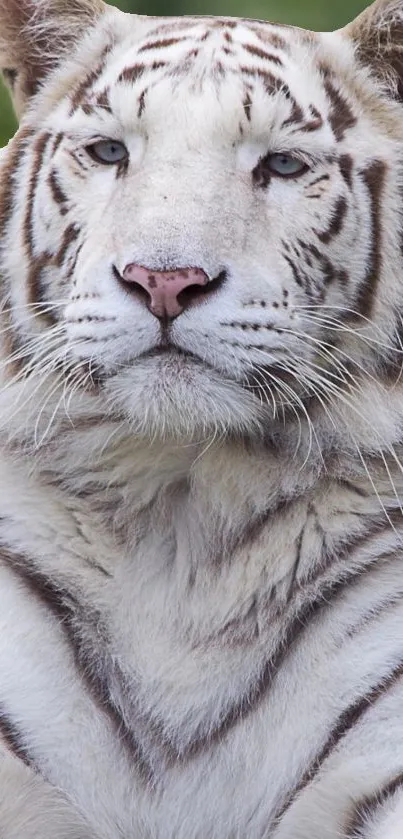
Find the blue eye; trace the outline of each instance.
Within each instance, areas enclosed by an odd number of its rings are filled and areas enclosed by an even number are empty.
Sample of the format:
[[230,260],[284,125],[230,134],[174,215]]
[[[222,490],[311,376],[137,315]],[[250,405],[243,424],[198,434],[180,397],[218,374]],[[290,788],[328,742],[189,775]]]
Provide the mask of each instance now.
[[289,154],[282,153],[268,155],[265,159],[265,163],[267,167],[272,173],[284,178],[296,177],[306,172],[308,167],[305,163]]
[[129,159],[128,152],[124,144],[118,141],[110,140],[101,140],[87,147],[87,151],[89,154],[96,162],[108,165],[118,164]]

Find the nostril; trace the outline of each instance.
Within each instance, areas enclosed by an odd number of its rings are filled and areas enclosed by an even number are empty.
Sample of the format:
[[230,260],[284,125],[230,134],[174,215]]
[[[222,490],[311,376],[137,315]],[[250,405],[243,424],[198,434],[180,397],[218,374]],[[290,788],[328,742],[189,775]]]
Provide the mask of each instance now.
[[113,273],[119,284],[127,293],[133,294],[137,296],[149,307],[151,302],[151,297],[149,293],[145,287],[135,281],[125,277],[121,275],[117,268],[113,264]]
[[199,285],[193,284],[183,289],[177,296],[177,300],[183,309],[188,308],[192,302],[197,302],[197,300],[210,295],[213,292],[219,289],[223,284],[227,277],[227,273],[224,269],[218,276],[204,285]]
[[190,285],[177,294],[177,300],[182,309],[188,308],[190,304],[198,298],[206,295],[206,286]]

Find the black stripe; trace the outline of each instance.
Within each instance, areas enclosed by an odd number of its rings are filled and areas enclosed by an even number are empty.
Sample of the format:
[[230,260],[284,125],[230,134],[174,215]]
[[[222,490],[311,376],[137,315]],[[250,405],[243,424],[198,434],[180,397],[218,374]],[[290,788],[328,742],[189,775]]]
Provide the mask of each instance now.
[[1,246],[7,231],[7,227],[13,212],[16,207],[17,189],[16,184],[16,175],[25,157],[25,153],[33,132],[31,128],[25,128],[20,130],[10,142],[6,155],[7,159],[5,164],[2,169],[2,178],[0,188],[0,240]]
[[345,488],[362,498],[368,498],[368,492],[353,483],[353,482],[346,479],[341,479],[339,482],[340,486]]
[[[340,578],[331,581],[325,580],[320,589],[315,591],[315,595],[307,596],[306,600],[288,621],[282,634],[282,638],[263,667],[260,675],[249,691],[243,695],[239,701],[235,703],[223,719],[221,723],[214,731],[195,737],[187,752],[187,756],[198,754],[213,743],[219,742],[239,721],[244,719],[256,710],[257,706],[263,701],[271,687],[277,673],[284,664],[290,651],[308,626],[316,618],[327,610],[333,609],[336,599],[341,597],[346,589],[369,573],[383,561],[390,558],[388,553],[388,557],[378,557],[368,562],[364,568],[347,569]],[[271,618],[281,616],[273,611]],[[284,607],[280,604],[279,613],[284,611]],[[276,605],[271,603],[272,607]]]
[[291,94],[288,87],[284,86],[283,91],[287,99],[292,105],[291,112],[290,116],[282,122],[281,128],[284,128],[290,125],[304,123],[304,113],[301,107],[298,103],[296,99]]
[[309,252],[318,262],[324,284],[328,285],[336,279],[336,271],[334,266],[330,259],[314,245],[306,245],[299,240],[304,250]]
[[5,744],[9,752],[30,768],[34,768],[34,763],[32,758],[24,744],[23,737],[19,729],[9,713],[0,704],[0,738]]
[[[74,594],[55,580],[51,579],[36,568],[31,560],[11,554],[5,549],[1,549],[1,560],[14,572],[30,591],[51,613],[57,620],[61,627],[72,651],[76,667],[82,681],[99,710],[107,715],[115,730],[120,743],[126,747],[135,766],[144,783],[151,783],[152,773],[132,732],[127,726],[119,710],[111,697],[105,669],[95,656],[88,653],[80,624],[81,605]],[[98,615],[94,619],[95,625],[101,628],[101,619]]]
[[284,254],[283,253],[283,257],[288,264],[291,269],[295,282],[301,287],[304,287],[304,284],[301,278],[300,272],[298,270],[294,261],[288,256]]
[[110,90],[106,87],[102,92],[97,95],[96,100],[96,106],[110,113],[112,113],[112,108],[110,104],[109,97]]
[[365,276],[359,288],[357,296],[357,309],[364,315],[368,317],[371,312],[377,286],[379,281],[382,264],[382,227],[381,204],[386,172],[386,164],[379,160],[374,160],[366,169],[360,172],[369,193],[371,214],[371,230],[369,244],[368,264]]
[[[220,740],[239,720],[248,716],[265,697],[278,671],[283,665],[290,651],[305,629],[319,615],[327,610],[334,608],[335,601],[353,584],[357,583],[374,569],[379,567],[382,562],[390,561],[390,552],[386,555],[377,555],[362,567],[346,568],[345,565],[351,555],[351,551],[365,546],[375,538],[383,533],[390,531],[393,526],[403,525],[403,517],[400,509],[388,511],[389,520],[383,516],[376,520],[372,528],[368,527],[350,541],[346,539],[339,547],[339,556],[336,555],[337,546],[331,556],[325,554],[323,564],[306,581],[305,585],[310,586],[311,591],[305,591],[305,600],[289,619],[287,624],[286,618],[281,640],[272,653],[268,662],[263,666],[260,676],[247,694],[234,704],[218,728],[209,737],[209,741]],[[284,613],[284,604],[279,603],[277,614],[272,608],[276,605],[271,601],[271,618],[281,618]],[[192,752],[197,753],[207,744],[207,740],[193,743]],[[331,569],[338,570],[339,576],[335,579],[328,580],[327,575]],[[290,602],[290,611],[294,607]],[[337,569],[338,560],[341,566]]]
[[301,130],[305,132],[313,132],[318,130],[322,128],[324,123],[323,117],[317,109],[312,105],[310,105],[310,112],[312,118],[301,126]]
[[251,116],[252,100],[250,93],[250,89],[246,89],[243,101],[243,109],[247,119],[250,123],[251,120]]
[[378,789],[371,795],[364,797],[355,804],[353,812],[350,817],[345,829],[344,836],[348,839],[366,839],[363,831],[368,829],[372,819],[380,808],[384,807],[387,802],[395,793],[399,791],[403,792],[403,771],[391,779],[386,785]]
[[397,527],[403,528],[403,515],[400,508],[390,510],[386,510],[384,514],[380,514],[373,520],[369,522],[363,516],[363,528],[356,535],[341,539],[334,547],[331,552],[325,550],[322,557],[322,560],[308,577],[306,582],[310,584],[314,583],[330,570],[335,568],[336,562],[343,563],[347,561],[353,551],[367,547],[373,540]]
[[119,82],[128,82],[134,85],[138,80],[143,75],[146,70],[146,66],[143,64],[136,64],[136,65],[125,68],[120,74],[117,80]]
[[292,570],[287,598],[287,602],[290,603],[295,594],[295,588],[298,583],[297,579],[301,561],[303,540],[307,524],[306,522],[303,528],[302,528],[298,538],[296,539],[295,546],[295,557]]
[[151,50],[166,48],[177,44],[190,39],[183,37],[172,37],[170,38],[160,39],[147,43],[138,49],[139,53],[145,52]]
[[269,61],[279,66],[283,66],[283,62],[280,57],[263,49],[250,44],[244,44],[243,49],[255,57],[261,58],[262,60]]
[[107,56],[110,48],[108,46],[104,51],[101,59],[97,67],[90,71],[86,77],[81,81],[73,93],[71,99],[71,106],[70,115],[73,115],[81,105],[85,97],[90,91],[101,76],[105,68]]
[[[1,344],[4,350],[7,361],[6,370],[7,376],[14,376],[21,370],[23,365],[22,360],[22,343],[15,327],[12,317],[11,310],[8,299],[6,300],[0,315],[3,333],[1,337]],[[12,356],[14,360],[10,360]]]
[[347,186],[351,189],[352,187],[353,160],[350,154],[343,154],[339,159],[339,165],[341,174]]
[[52,169],[48,177],[48,182],[54,202],[58,204],[61,215],[65,215],[68,211],[67,203],[68,201],[67,197],[59,182],[56,171]]
[[[354,582],[359,581],[383,561],[390,561],[390,557],[376,556],[363,567],[345,568],[344,559],[349,559],[348,543],[341,546],[342,567],[337,579],[328,580],[329,567],[324,567],[324,580],[315,578],[315,585],[305,592],[305,599],[298,608],[292,602],[288,610],[291,614],[287,621],[284,602],[271,603],[267,618],[282,619],[283,624],[278,633],[279,641],[262,666],[260,675],[256,680],[232,706],[213,731],[202,722],[192,739],[179,745],[168,738],[161,724],[150,718],[136,704],[135,696],[130,704],[129,713],[134,714],[137,730],[144,733],[147,741],[164,754],[165,766],[182,764],[220,742],[231,729],[252,713],[266,696],[279,670],[283,665],[295,643],[301,638],[306,627],[327,610],[334,609],[334,603]],[[130,698],[125,676],[108,656],[108,634],[101,615],[56,581],[48,578],[28,560],[5,553],[3,558],[42,602],[47,606],[60,622],[74,656],[78,672],[94,700],[113,723],[119,737],[129,750],[131,757],[146,784],[153,780],[153,771],[121,710],[112,697],[110,687],[111,679],[118,687],[122,697]],[[403,669],[402,664],[394,672],[368,694],[346,710],[336,724],[330,741],[324,746],[311,771],[317,771],[317,766],[365,711],[371,701],[386,690],[391,679],[396,680]],[[367,533],[360,540],[365,545]],[[359,547],[359,542],[355,538],[354,546]],[[311,775],[303,777],[309,783]],[[391,528],[387,521],[385,527]]]
[[45,132],[37,138],[33,150],[33,157],[29,182],[28,192],[26,200],[26,209],[23,228],[24,232],[24,240],[29,258],[34,257],[34,234],[33,227],[34,205],[38,183],[38,179],[41,171],[44,157],[52,136],[50,132]]
[[278,34],[269,30],[265,29],[261,26],[253,25],[253,21],[248,21],[248,26],[257,36],[263,43],[273,46],[278,49],[282,50],[286,53],[289,53],[289,46],[284,38]]
[[324,87],[331,104],[328,117],[330,124],[337,141],[343,140],[346,131],[350,129],[356,125],[357,119],[347,100],[343,97],[327,75],[325,73]]
[[51,258],[49,254],[43,253],[38,256],[35,254],[34,231],[34,219],[35,201],[39,177],[41,172],[44,158],[52,136],[48,131],[38,137],[34,149],[33,159],[26,202],[26,211],[23,226],[23,231],[24,243],[29,263],[29,268],[27,281],[29,302],[35,303],[42,300],[41,278],[43,270]]
[[308,185],[309,188],[317,185],[323,182],[328,181],[330,180],[330,176],[328,174],[324,174],[326,175],[319,176],[312,181]]
[[[46,302],[45,283],[46,270],[51,264],[54,257],[50,254],[45,252],[40,256],[34,258],[29,267],[27,282],[28,289],[35,290],[35,297],[31,298],[37,303],[42,303]],[[46,308],[38,307],[35,312],[35,317],[42,320],[44,325],[51,326],[57,323],[56,313]]]
[[403,676],[403,659],[391,672],[385,676],[369,691],[360,697],[342,712],[333,727],[326,742],[311,764],[299,783],[289,795],[280,810],[276,813],[275,822],[279,824],[284,815],[304,789],[317,777],[327,759],[340,743],[362,719],[368,711],[372,709],[375,703],[385,695]]
[[340,196],[337,200],[332,210],[329,224],[326,230],[319,232],[316,231],[319,239],[323,244],[328,244],[334,238],[339,235],[342,229],[345,218],[348,211],[348,205],[344,196]]
[[52,152],[52,157],[54,157],[60,146],[64,138],[64,132],[60,132],[56,135]]
[[74,223],[71,223],[65,230],[58,250],[53,259],[54,263],[58,268],[62,267],[64,261],[68,250],[71,244],[75,242],[79,236],[81,232],[80,228]]

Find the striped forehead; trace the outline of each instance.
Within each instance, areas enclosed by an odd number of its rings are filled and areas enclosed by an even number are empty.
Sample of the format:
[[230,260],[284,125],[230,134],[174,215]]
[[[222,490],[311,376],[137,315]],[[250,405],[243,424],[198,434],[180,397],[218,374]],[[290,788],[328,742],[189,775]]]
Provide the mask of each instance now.
[[[261,64],[283,67],[289,50],[289,44],[285,36],[269,25],[260,29],[243,23],[208,21],[189,26],[185,29],[158,27],[150,31],[147,36],[128,50],[122,61],[118,61],[114,70],[117,78],[130,78],[131,62],[134,58],[136,68],[141,65],[144,69],[150,70],[163,67],[167,74],[172,73],[176,75],[190,71],[195,75],[199,72],[210,73],[218,76],[235,66],[238,71],[240,67],[257,66]],[[111,79],[113,83],[113,72],[111,67]]]
[[161,25],[150,30],[142,40],[133,43],[130,37],[105,56],[98,69],[90,74],[87,88],[81,89],[82,98],[89,103],[89,97],[120,84],[155,83],[163,79],[179,80],[185,78],[195,85],[212,78],[218,86],[228,76],[233,75],[253,78],[257,75],[274,89],[286,80],[284,76],[296,62],[292,55],[292,30],[270,25],[229,21],[204,20],[191,23],[178,22],[174,25]]
[[[199,95],[206,90],[220,94],[220,88],[225,88],[222,96],[215,97],[224,118],[224,111],[230,112],[231,127],[241,109],[247,123],[264,132],[268,124],[265,120],[270,116],[270,102],[280,109],[280,124],[289,127],[298,126],[311,135],[322,130],[326,123],[325,114],[335,135],[342,134],[332,122],[332,115],[341,111],[343,124],[355,124],[347,102],[341,100],[331,80],[317,59],[318,41],[315,35],[298,29],[251,21],[191,18],[160,23],[150,28],[140,40],[134,34],[104,53],[98,67],[93,70],[74,93],[72,112],[82,111],[89,116],[101,111],[111,113],[121,122],[137,120],[146,115],[152,99],[157,103],[155,112],[163,118],[170,91],[187,91]],[[209,102],[214,109],[214,98]]]

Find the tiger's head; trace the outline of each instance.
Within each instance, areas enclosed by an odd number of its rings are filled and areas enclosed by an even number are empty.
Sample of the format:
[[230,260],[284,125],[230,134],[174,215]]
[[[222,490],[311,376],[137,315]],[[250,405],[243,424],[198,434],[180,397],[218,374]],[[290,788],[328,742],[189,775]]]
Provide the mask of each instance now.
[[402,346],[403,26],[403,1],[380,0],[346,29],[327,35],[258,21],[216,18],[150,18],[124,14],[98,0],[0,0],[0,62],[21,119],[19,132],[0,157],[0,229],[4,351],[9,361],[6,374],[19,380],[51,375],[56,394],[95,389],[106,410],[123,414],[137,434],[195,439],[216,433],[249,436],[299,421],[313,412],[336,416],[346,401],[368,398],[372,408],[397,386]]

